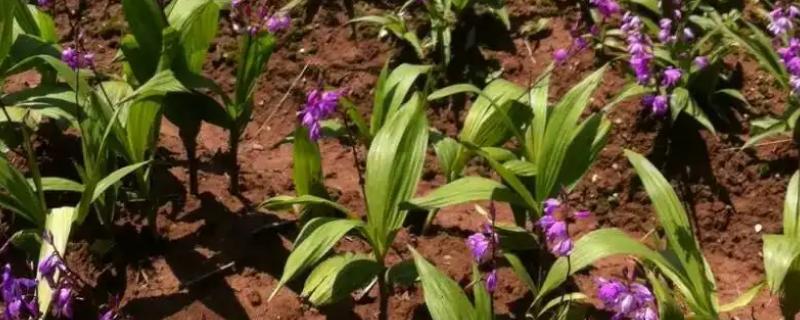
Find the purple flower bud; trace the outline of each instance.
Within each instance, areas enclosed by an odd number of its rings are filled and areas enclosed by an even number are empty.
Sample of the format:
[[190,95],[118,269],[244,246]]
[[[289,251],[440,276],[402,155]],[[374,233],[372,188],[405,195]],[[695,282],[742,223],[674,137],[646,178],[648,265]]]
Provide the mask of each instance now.
[[554,61],[558,64],[563,64],[568,59],[569,55],[568,51],[565,49],[561,48],[561,49],[556,50],[553,55]]
[[672,87],[676,85],[680,80],[682,76],[681,70],[670,66],[663,71],[661,85],[667,87]]
[[664,18],[659,21],[660,30],[659,33],[659,39],[662,43],[666,43],[671,42],[672,30],[672,20],[667,18]]
[[794,94],[799,95],[800,95],[800,78],[799,76],[791,75],[790,78],[790,85],[792,88]]
[[498,278],[497,275],[497,271],[498,270],[494,269],[488,273],[486,277],[486,287],[487,291],[492,292],[496,291]]
[[11,273],[11,266],[7,264],[3,269],[2,278],[2,283],[0,283],[0,291],[2,291],[2,300],[6,307],[4,313],[5,319],[23,319],[38,318],[39,313],[38,300],[36,296],[36,289],[37,283],[34,279],[20,278],[15,278]]
[[695,37],[695,35],[691,28],[686,27],[683,31],[684,39],[686,41],[693,41]]
[[38,269],[42,277],[46,279],[51,287],[54,287],[56,282],[55,277],[57,271],[62,271],[66,268],[62,260],[55,254],[51,254],[39,263]]
[[551,215],[561,206],[561,202],[557,199],[553,198],[550,198],[544,201],[544,211],[545,215]]
[[303,110],[298,113],[301,120],[302,125],[309,129],[309,137],[313,140],[318,140],[321,136],[321,121],[331,116],[336,110],[341,93],[337,90],[323,92],[319,90],[315,89],[308,93],[307,97],[307,101]]
[[669,107],[669,101],[668,96],[664,95],[659,95],[654,98],[652,104],[652,113],[656,116],[660,116],[658,117],[665,115]]
[[778,7],[769,13],[770,19],[770,23],[767,28],[772,32],[774,36],[780,36],[787,33],[793,29],[793,24],[791,20],[792,19],[791,15],[797,13],[797,9],[791,9],[787,10],[781,7]]
[[72,296],[72,291],[69,287],[64,287],[59,289],[54,292],[53,301],[53,314],[57,317],[61,317],[69,319],[73,319]]
[[609,280],[602,278],[596,278],[597,294],[598,299],[602,301],[604,308],[611,310],[615,313],[612,319],[655,320],[659,319],[651,306],[654,300],[652,294],[648,288],[638,283],[634,283],[627,285],[621,281]]
[[279,12],[271,16],[267,21],[267,30],[271,33],[275,33],[286,30],[290,27],[291,23],[291,18],[284,13]]
[[482,233],[475,233],[468,238],[466,243],[473,257],[476,262],[480,263],[486,260],[490,254],[490,242],[489,238]]
[[693,62],[697,68],[701,70],[706,68],[709,64],[709,61],[707,57],[705,56],[699,56],[695,58]]
[[71,68],[74,70],[87,67],[93,66],[94,62],[94,55],[89,53],[82,54],[77,50],[72,47],[68,47],[62,51],[61,56],[61,60]]
[[612,0],[590,0],[590,3],[597,7],[598,11],[604,18],[608,18],[620,11],[620,8],[616,1]]

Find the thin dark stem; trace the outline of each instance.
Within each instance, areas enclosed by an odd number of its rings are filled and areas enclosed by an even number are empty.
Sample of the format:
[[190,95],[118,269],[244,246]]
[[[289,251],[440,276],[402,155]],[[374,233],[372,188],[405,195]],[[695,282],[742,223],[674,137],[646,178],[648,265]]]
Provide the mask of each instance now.
[[350,125],[348,116],[344,111],[342,115],[344,120],[351,143],[351,150],[353,154],[354,166],[357,171],[359,180],[358,179],[361,190],[363,198],[366,206],[367,200],[365,188],[365,180],[363,176],[359,159],[356,145],[358,141],[356,138],[352,128]]
[[389,294],[383,271],[382,270],[378,276],[379,303],[379,320],[388,320],[388,304]]

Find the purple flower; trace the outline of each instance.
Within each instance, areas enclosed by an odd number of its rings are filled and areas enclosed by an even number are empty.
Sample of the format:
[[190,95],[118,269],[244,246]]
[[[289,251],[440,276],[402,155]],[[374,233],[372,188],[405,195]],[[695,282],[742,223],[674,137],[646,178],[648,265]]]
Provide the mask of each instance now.
[[2,291],[2,300],[6,307],[4,313],[5,319],[21,319],[38,318],[38,300],[36,296],[36,289],[37,283],[34,279],[20,278],[14,278],[11,272],[11,266],[7,263],[3,269],[2,278],[2,283],[0,283],[0,291]]
[[37,3],[38,6],[43,7],[48,7],[52,4],[52,0],[38,0]]
[[545,215],[552,215],[561,205],[561,203],[558,199],[550,198],[544,201],[544,210]]
[[479,232],[472,235],[467,239],[467,245],[472,255],[474,260],[480,263],[481,262],[487,259],[490,253],[490,238],[486,237],[484,234]]
[[271,33],[276,33],[285,30],[289,28],[291,24],[291,19],[286,13],[279,12],[269,17],[266,24],[267,30]]
[[62,51],[61,56],[61,60],[74,70],[81,68],[89,67],[94,64],[94,55],[89,53],[82,54],[77,50],[72,47],[68,47]]
[[654,98],[651,106],[653,114],[659,117],[665,115],[669,107],[669,100],[668,96],[664,95],[660,95],[655,97]]
[[684,39],[682,40],[687,41],[693,41],[695,37],[695,35],[691,28],[686,27],[683,31]]
[[709,61],[707,57],[705,56],[699,56],[695,58],[693,62],[697,68],[701,70],[706,68],[709,64]]
[[486,287],[487,291],[492,292],[496,291],[498,277],[497,279],[497,269],[492,269],[494,270],[490,271],[486,277]]
[[298,113],[301,120],[302,125],[309,129],[309,135],[310,139],[317,141],[321,136],[321,121],[331,116],[336,110],[341,93],[337,90],[323,92],[319,90],[315,89],[308,93],[306,103],[303,110]]
[[800,77],[793,75],[790,78],[790,85],[792,89],[794,94],[796,94],[800,95]]
[[553,55],[554,61],[558,64],[562,64],[568,59],[569,55],[568,51],[565,49],[561,48],[561,49],[556,50]]
[[619,5],[613,0],[590,0],[590,3],[597,7],[597,8],[600,13],[604,18],[608,18],[620,11]]
[[233,8],[237,8],[246,0],[232,0],[231,4]]
[[652,77],[651,72],[650,64],[653,59],[652,48],[651,42],[648,36],[642,32],[643,24],[638,17],[627,11],[623,17],[623,22],[621,29],[625,34],[628,45],[628,51],[630,55],[629,63],[634,72],[638,83],[644,85],[648,83]]
[[563,221],[558,221],[553,224],[545,231],[547,243],[552,253],[557,256],[566,256],[571,253],[573,246],[571,239],[567,231],[567,224]]
[[66,268],[62,260],[56,254],[52,254],[39,263],[38,269],[42,277],[46,279],[51,287],[54,287],[56,282],[55,277],[56,271],[62,271]]
[[659,20],[660,32],[659,30],[659,41],[666,44],[674,41],[674,36],[672,36],[672,26],[673,20],[666,18]]
[[53,294],[53,314],[57,317],[61,317],[69,319],[73,318],[72,298],[73,292],[69,287],[64,287],[56,290]]
[[654,299],[652,294],[648,288],[638,283],[633,283],[628,285],[620,281],[610,280],[601,277],[595,279],[597,290],[597,295],[605,307],[615,313],[612,319],[621,319],[625,318],[637,320],[657,320],[658,317],[651,306]]
[[682,74],[681,70],[670,66],[663,71],[662,76],[662,80],[661,85],[667,87],[673,87],[680,81]]
[[114,310],[109,309],[101,314],[98,318],[98,320],[112,320],[116,318],[116,314],[115,314]]
[[777,7],[769,13],[770,19],[770,23],[767,28],[772,32],[774,36],[779,36],[783,35],[787,33],[793,29],[792,16],[797,14],[797,8],[789,9],[781,7]]

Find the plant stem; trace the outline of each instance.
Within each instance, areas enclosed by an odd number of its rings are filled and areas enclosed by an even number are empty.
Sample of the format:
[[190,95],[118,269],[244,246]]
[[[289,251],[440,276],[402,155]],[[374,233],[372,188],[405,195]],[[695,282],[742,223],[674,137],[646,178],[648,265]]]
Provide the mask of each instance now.
[[385,267],[380,269],[381,271],[378,276],[379,303],[379,320],[388,320],[388,304],[389,294],[386,282],[384,276],[385,272]]
[[229,192],[234,195],[238,195],[240,191],[239,188],[239,172],[240,170],[238,162],[239,138],[239,128],[233,128],[230,130],[229,143],[230,148],[229,153],[229,162],[230,170],[229,175],[230,183],[229,188]]

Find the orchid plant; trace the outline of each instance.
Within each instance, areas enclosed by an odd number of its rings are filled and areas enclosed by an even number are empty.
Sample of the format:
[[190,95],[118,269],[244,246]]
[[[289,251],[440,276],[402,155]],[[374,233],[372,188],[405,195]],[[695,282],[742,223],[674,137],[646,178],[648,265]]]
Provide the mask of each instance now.
[[[420,93],[412,93],[409,98],[401,97],[405,102],[387,109],[380,121],[380,127],[370,141],[366,164],[364,192],[367,211],[365,221],[335,202],[309,194],[296,197],[280,197],[268,200],[261,207],[272,208],[297,204],[311,204],[345,212],[348,218],[316,217],[305,224],[286,263],[278,286],[270,297],[275,296],[283,285],[312,269],[306,280],[302,295],[316,305],[328,304],[339,300],[375,281],[378,285],[381,305],[380,314],[382,319],[387,318],[388,295],[391,284],[387,274],[392,273],[391,268],[386,265],[386,259],[396,234],[405,221],[406,211],[398,206],[412,197],[421,176],[428,139],[428,126],[424,111],[425,99]],[[297,130],[295,146],[305,149],[314,136],[315,129],[322,116],[329,115],[336,93],[316,91],[309,94],[309,102],[301,113],[302,122],[309,127]],[[372,248],[372,254],[343,253],[324,259],[338,241],[348,233],[362,237]]]
[[729,37],[756,59],[760,66],[772,76],[780,89],[786,93],[786,107],[782,114],[777,117],[768,116],[752,120],[750,138],[744,147],[750,147],[768,138],[781,134],[790,134],[795,131],[797,118],[800,114],[800,101],[798,97],[800,90],[800,40],[798,36],[796,26],[800,17],[800,7],[788,1],[776,1],[768,13],[760,12],[768,21],[765,30],[755,24],[748,22],[742,22],[746,27],[740,29],[728,26],[723,29]]
[[[350,20],[355,23],[362,22],[377,24],[381,27],[380,37],[390,34],[405,42],[412,47],[420,60],[425,60],[437,52],[439,56],[435,60],[445,66],[449,65],[452,58],[452,40],[454,31],[463,25],[460,18],[468,11],[488,11],[499,19],[507,29],[510,29],[510,18],[502,0],[482,0],[478,1],[466,0],[427,0],[423,1],[415,0],[409,0],[396,12],[389,13],[382,16],[366,16]],[[411,28],[411,24],[408,20],[409,12],[413,10],[416,5],[424,6],[425,12],[425,17],[429,23],[430,33],[426,35],[420,41],[418,31]]]
[[[724,34],[724,26],[732,26],[741,15],[737,10],[731,10],[721,14],[710,4],[705,4],[701,1],[663,0],[636,1],[592,0],[587,8],[591,13],[584,35],[578,32],[572,47],[556,51],[556,59],[566,60],[571,54],[587,46],[587,42],[594,41],[592,46],[602,55],[626,59],[633,79],[626,89],[646,94],[640,102],[655,119],[668,116],[673,123],[681,115],[687,115],[712,132],[716,131],[712,120],[727,122],[732,115],[731,110],[722,107],[731,101],[747,105],[747,101],[739,91],[730,87],[731,72],[725,70],[723,59],[735,48]],[[614,21],[620,21],[619,26],[613,25]]]

